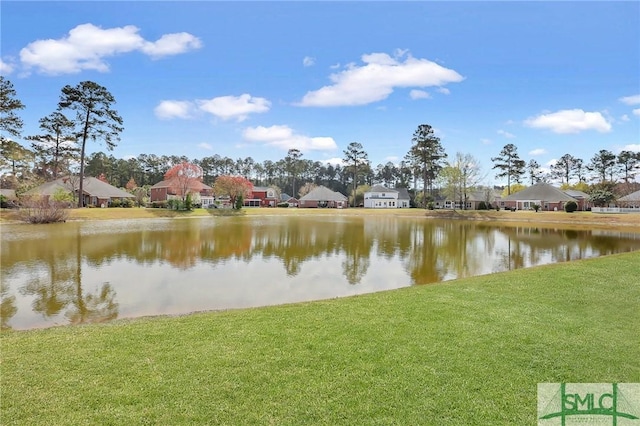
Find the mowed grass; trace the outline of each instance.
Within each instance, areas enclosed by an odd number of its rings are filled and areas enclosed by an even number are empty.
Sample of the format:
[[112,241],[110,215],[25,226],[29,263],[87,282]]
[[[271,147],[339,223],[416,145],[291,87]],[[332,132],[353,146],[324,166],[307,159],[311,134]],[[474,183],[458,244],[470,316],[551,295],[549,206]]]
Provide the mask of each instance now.
[[523,425],[536,423],[536,388],[538,382],[640,382],[640,253],[630,253],[553,265],[347,298],[274,307],[122,321],[106,324],[1,333],[1,423],[5,425],[141,425],[146,424],[309,425]]

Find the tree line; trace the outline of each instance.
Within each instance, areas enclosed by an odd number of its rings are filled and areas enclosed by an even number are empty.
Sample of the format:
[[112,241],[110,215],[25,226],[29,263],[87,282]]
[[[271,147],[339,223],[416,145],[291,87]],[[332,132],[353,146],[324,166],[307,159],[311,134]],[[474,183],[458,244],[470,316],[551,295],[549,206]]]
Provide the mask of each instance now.
[[[186,162],[199,166],[202,170],[202,181],[212,187],[219,176],[228,175],[242,176],[257,186],[274,186],[296,198],[307,184],[324,186],[349,195],[354,206],[364,190],[378,183],[390,188],[408,188],[415,204],[424,207],[437,196],[446,196],[464,205],[470,193],[483,185],[489,173],[483,171],[478,161],[470,154],[458,152],[449,157],[430,124],[420,124],[412,135],[410,149],[398,163],[388,162],[372,166],[365,148],[360,142],[351,142],[343,152],[342,164],[329,164],[304,158],[304,154],[297,149],[289,149],[284,158],[259,162],[250,157],[235,159],[217,154],[200,158],[172,155],[141,154],[133,158],[116,158],[101,151],[85,156],[87,142],[94,141],[104,142],[108,152],[115,147],[123,130],[123,119],[114,108],[115,99],[107,89],[91,81],[84,81],[75,86],[66,86],[62,88],[57,108],[39,121],[40,134],[21,137],[23,123],[17,112],[24,108],[10,81],[0,76],[0,167],[4,170],[0,180],[0,187],[15,189],[19,192],[64,175],[101,176],[114,186],[127,189],[146,188],[162,180],[171,168]],[[496,178],[506,180],[506,194],[525,184],[556,181],[565,187],[575,187],[586,192],[605,189],[612,192],[616,183],[626,183],[629,189],[640,170],[640,152],[623,151],[618,154],[602,149],[587,161],[566,153],[547,172],[533,159],[526,161],[521,159],[514,144],[506,144],[492,161]]]

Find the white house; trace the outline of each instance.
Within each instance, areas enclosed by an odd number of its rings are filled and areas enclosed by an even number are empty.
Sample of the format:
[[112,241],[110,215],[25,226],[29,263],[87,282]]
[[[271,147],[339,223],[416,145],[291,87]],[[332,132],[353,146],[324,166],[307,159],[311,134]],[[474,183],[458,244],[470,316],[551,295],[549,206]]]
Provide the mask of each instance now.
[[408,191],[404,188],[394,189],[387,188],[381,185],[374,185],[369,191],[364,193],[364,208],[408,208],[410,207]]

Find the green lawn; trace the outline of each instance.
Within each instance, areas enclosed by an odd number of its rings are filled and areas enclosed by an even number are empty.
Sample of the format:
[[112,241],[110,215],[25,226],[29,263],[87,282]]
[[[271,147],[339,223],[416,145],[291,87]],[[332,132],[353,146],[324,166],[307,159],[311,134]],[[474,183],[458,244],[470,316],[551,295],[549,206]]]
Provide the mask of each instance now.
[[29,425],[99,424],[104,425],[257,424],[294,425],[314,424],[483,425],[524,425],[536,423],[536,387],[538,382],[640,382],[640,252],[458,280],[447,283],[325,301],[284,306],[116,322],[108,324],[57,328],[23,332],[8,331],[1,334],[1,424]]

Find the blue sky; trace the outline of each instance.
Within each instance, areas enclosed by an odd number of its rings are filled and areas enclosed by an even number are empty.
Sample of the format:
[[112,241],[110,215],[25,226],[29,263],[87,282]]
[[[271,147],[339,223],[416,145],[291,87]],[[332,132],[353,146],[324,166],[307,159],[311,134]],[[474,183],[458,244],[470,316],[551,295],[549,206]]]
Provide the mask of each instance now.
[[[201,158],[216,154],[236,159],[250,157],[257,161],[282,159],[290,148],[299,148],[307,159],[326,161],[341,158],[349,142],[361,142],[373,164],[400,161],[410,148],[412,134],[421,123],[433,126],[450,158],[459,152],[477,157],[489,183],[495,182],[492,160],[508,142],[516,145],[521,158],[547,166],[566,152],[587,162],[599,149],[640,151],[640,2],[173,2],[32,2],[1,1],[1,72],[10,80],[26,107],[20,114],[25,123],[23,135],[38,134],[38,120],[55,110],[62,86],[90,79],[106,87],[115,97],[125,128],[114,154],[119,159],[149,153]],[[92,143],[88,151],[106,151],[104,144]]]

